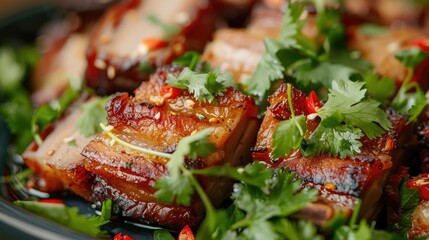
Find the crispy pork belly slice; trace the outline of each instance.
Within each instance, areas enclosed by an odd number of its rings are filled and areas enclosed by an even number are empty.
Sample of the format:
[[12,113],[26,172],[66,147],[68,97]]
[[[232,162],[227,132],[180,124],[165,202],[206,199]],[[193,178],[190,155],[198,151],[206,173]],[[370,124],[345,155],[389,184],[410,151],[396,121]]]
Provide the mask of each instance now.
[[[67,115],[55,123],[54,128],[43,141],[43,145],[39,146],[34,142],[22,155],[26,164],[36,172],[41,178],[42,182],[38,184],[41,190],[49,192],[62,191],[60,190],[69,189],[88,200],[92,199],[91,188],[91,182],[93,177],[84,167],[84,157],[80,154],[83,148],[88,144],[91,139],[83,136],[76,128],[76,123],[82,112],[77,106]],[[67,141],[74,141],[76,144],[68,144]]]
[[[252,100],[233,88],[229,88],[212,103],[198,101],[185,90],[179,96],[169,99],[163,99],[160,94],[168,73],[178,75],[181,68],[163,68],[151,77],[150,81],[144,82],[135,92],[135,97],[131,97],[126,93],[120,93],[113,95],[106,106],[108,113],[108,124],[114,127],[111,132],[121,139],[138,146],[162,152],[171,153],[182,138],[209,127],[213,127],[214,131],[209,138],[216,146],[218,150],[206,158],[187,162],[187,168],[204,168],[228,163],[234,166],[246,164],[250,159],[250,148],[255,140],[257,130],[256,109]],[[190,207],[177,206],[158,203],[153,195],[156,191],[154,184],[160,177],[167,174],[166,164],[167,159],[141,153],[114,142],[106,133],[99,135],[87,145],[82,153],[87,158],[86,165],[87,170],[98,176],[93,196],[98,200],[113,198],[122,209],[124,216],[142,219],[177,228],[182,227],[186,224],[194,226],[203,218],[204,211],[199,200],[195,197]],[[200,177],[199,181],[216,207],[225,199],[231,189],[231,181],[221,178],[210,178]],[[109,190],[103,193],[102,188]]]
[[84,78],[86,67],[86,51],[89,41],[89,35],[94,26],[93,22],[101,15],[97,12],[84,12],[77,14],[71,14],[63,20],[54,22],[46,26],[42,31],[38,43],[41,54],[33,73],[32,84],[33,89],[32,100],[37,105],[43,104],[60,97],[63,92],[67,87],[69,83],[77,85],[80,85]]
[[[350,29],[349,47],[359,50],[364,58],[370,61],[374,66],[374,71],[382,76],[387,76],[395,80],[400,84],[405,78],[407,74],[407,69],[400,61],[395,58],[395,52],[401,49],[412,47],[414,42],[418,40],[428,41],[427,34],[421,30],[413,28],[405,28],[387,31],[386,33],[381,33],[380,35],[372,36],[367,35],[357,27]],[[414,80],[420,83],[421,86],[425,89],[429,88],[429,83],[426,79],[426,77],[429,73],[429,60],[425,60],[416,68],[414,75]]]
[[[267,110],[257,137],[257,141],[253,150],[253,160],[258,161],[265,161],[269,167],[286,167],[297,173],[297,177],[303,179],[306,185],[314,187],[319,190],[321,201],[326,204],[326,208],[316,208],[312,205],[307,206],[298,216],[309,219],[318,224],[328,221],[339,210],[347,215],[351,213],[356,204],[358,199],[362,199],[362,214],[368,219],[373,219],[379,209],[378,204],[390,169],[396,165],[398,153],[394,152],[400,143],[399,133],[405,129],[405,119],[390,111],[387,112],[394,128],[378,138],[372,140],[361,138],[362,145],[361,152],[355,156],[342,159],[322,154],[311,158],[302,156],[298,149],[289,155],[278,159],[271,158],[273,132],[280,121],[290,118],[290,110],[287,102],[286,85],[284,84],[269,98],[270,106]],[[307,115],[305,104],[305,94],[293,88],[293,107],[297,115]],[[317,127],[318,123],[315,119],[311,120],[307,119],[308,135]]]
[[221,29],[215,33],[213,41],[207,45],[202,58],[213,66],[218,67],[223,71],[227,71],[232,73],[236,82],[240,83],[251,76],[255,70],[258,63],[264,51],[263,37],[251,33],[243,29]]
[[[202,51],[206,42],[210,39],[214,28],[215,20],[209,2],[204,0],[187,0],[181,1],[159,0],[131,0],[113,7],[108,10],[98,24],[91,38],[87,55],[88,67],[86,73],[88,86],[95,88],[102,94],[120,91],[126,91],[130,92],[139,86],[142,80],[148,80],[150,74],[138,69],[141,63],[154,67],[169,63],[175,58],[182,55],[185,51],[190,50]],[[179,32],[173,33],[171,27],[177,27]],[[166,26],[170,26],[170,30],[165,30]]]

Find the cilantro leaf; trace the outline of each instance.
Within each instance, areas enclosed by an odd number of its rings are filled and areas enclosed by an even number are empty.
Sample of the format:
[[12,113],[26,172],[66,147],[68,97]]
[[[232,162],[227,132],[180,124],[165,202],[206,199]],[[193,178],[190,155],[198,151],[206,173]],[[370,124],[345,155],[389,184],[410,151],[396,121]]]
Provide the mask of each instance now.
[[165,230],[155,230],[153,234],[153,239],[156,240],[175,240],[175,239],[170,232],[169,232]]
[[99,125],[101,121],[101,123],[107,123],[107,113],[105,107],[108,97],[93,99],[81,105],[82,113],[76,124],[77,129],[79,129],[80,133],[87,137],[91,136],[102,131]]
[[182,205],[189,206],[191,202],[191,197],[194,191],[193,186],[193,177],[191,172],[184,167],[185,159],[187,157],[193,160],[197,159],[197,157],[204,157],[210,154],[216,149],[214,144],[210,142],[208,138],[213,129],[211,127],[189,136],[183,138],[176,147],[176,151],[172,154],[170,160],[166,165],[169,173],[169,175],[161,177],[155,184],[155,188],[159,189],[154,195],[158,201],[169,203],[175,202]]
[[[404,83],[400,88],[397,94],[391,103],[391,107],[400,113],[404,114],[408,113],[410,116],[408,122],[415,121],[420,114],[424,109],[427,103],[427,101],[424,93],[416,82],[412,82],[408,83]],[[410,91],[410,90],[414,89],[414,92]]]
[[387,117],[386,113],[379,107],[379,103],[372,100],[364,100],[366,89],[362,89],[364,83],[360,82],[344,81],[334,81],[330,90],[328,101],[325,104],[318,112],[319,116],[323,119],[327,118],[332,115],[338,113],[342,115],[346,124],[360,128],[370,139],[377,137],[384,133],[384,131],[391,128],[391,124]]
[[347,80],[352,78],[353,74],[354,75],[359,73],[354,69],[344,65],[331,63],[327,62],[320,63],[316,63],[313,61],[308,61],[292,69],[292,76],[296,78],[296,83],[304,88],[316,89],[322,86],[330,88],[333,81]]
[[37,138],[39,132],[43,130],[48,124],[56,120],[66,109],[79,95],[80,91],[72,88],[73,87],[69,87],[63,94],[59,100],[55,100],[47,104],[43,105],[36,109],[31,120],[32,132],[36,140],[38,139],[38,144],[42,140]]
[[395,90],[395,81],[387,77],[382,77],[380,80],[379,77],[375,74],[365,74],[364,77],[365,85],[367,89],[368,94],[381,103],[385,104],[389,103],[389,99],[394,96]]
[[314,156],[321,153],[328,153],[334,156],[339,156],[342,158],[360,153],[360,148],[362,144],[359,140],[363,135],[362,131],[358,128],[356,128],[346,125],[340,125],[333,128],[328,127],[324,127],[322,123],[316,129],[304,143],[301,148],[301,150],[305,156]]
[[413,209],[418,205],[420,197],[420,193],[419,189],[415,188],[411,188],[407,187],[407,184],[406,184],[409,179],[405,176],[401,181],[399,189],[400,193],[400,205],[402,209],[407,210]]
[[274,158],[278,158],[286,155],[300,146],[305,134],[306,128],[306,123],[304,114],[299,116],[280,122],[277,126],[273,134],[273,149],[272,154]]
[[222,96],[227,87],[226,82],[227,77],[221,74],[218,74],[214,72],[204,73],[198,73],[193,71],[186,67],[182,71],[177,78],[169,74],[166,83],[172,86],[177,88],[186,89],[195,96],[194,97],[200,101],[207,102],[205,101],[212,102],[216,96]]
[[89,235],[95,237],[107,234],[105,231],[101,231],[100,226],[102,226],[110,221],[99,216],[95,216],[89,218],[83,215],[80,215],[78,208],[72,208],[62,204],[43,203],[32,201],[15,201],[14,204],[36,214],[51,220],[68,227],[72,229]]
[[300,220],[295,222],[296,221],[291,221],[287,219],[283,218],[274,223],[276,232],[280,233],[283,238],[293,240],[320,240],[324,239],[323,237],[317,234],[317,229],[315,225],[309,221]]
[[420,48],[416,47],[411,47],[413,48],[408,48],[399,50],[395,52],[395,57],[408,68],[414,69],[425,59],[429,57],[429,54],[421,50]]
[[190,67],[188,68],[194,71],[197,67],[202,72],[208,72],[211,70],[211,66],[207,63],[203,62],[199,65],[201,59],[201,55],[197,52],[193,51],[188,51],[180,57],[174,60],[173,63],[174,64],[180,65],[186,67]]
[[22,88],[18,88],[20,89],[15,90],[13,95],[5,102],[0,105],[0,116],[3,117],[10,131],[15,137],[15,142],[16,152],[20,154],[24,151],[31,142],[33,138],[31,131],[31,126],[32,106],[30,98],[28,92]]

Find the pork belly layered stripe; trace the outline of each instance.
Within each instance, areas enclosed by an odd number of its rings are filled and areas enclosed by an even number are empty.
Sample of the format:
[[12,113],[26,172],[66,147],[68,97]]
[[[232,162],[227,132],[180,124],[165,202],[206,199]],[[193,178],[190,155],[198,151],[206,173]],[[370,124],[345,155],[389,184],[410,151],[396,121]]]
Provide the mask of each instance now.
[[[304,157],[299,148],[288,155],[276,159],[272,157],[272,138],[274,131],[281,120],[289,119],[291,117],[287,98],[285,83],[269,98],[270,106],[265,113],[265,116],[258,134],[257,141],[252,153],[254,161],[263,161],[269,166],[274,168],[285,167],[289,168],[296,173],[298,177],[304,180],[304,186],[314,187],[319,190],[320,198],[318,202],[309,205],[297,214],[298,217],[311,220],[315,223],[320,225],[327,222],[338,212],[343,212],[346,216],[350,215],[357,203],[358,199],[362,200],[361,216],[371,220],[377,215],[383,188],[391,169],[397,167],[400,154],[398,150],[402,140],[405,129],[405,119],[392,111],[387,111],[389,119],[392,124],[393,128],[379,137],[371,140],[364,136],[359,140],[362,144],[361,152],[352,157],[339,158],[322,153],[312,157]],[[292,92],[293,109],[297,115],[305,114],[306,118],[307,131],[306,136],[310,135],[319,124],[317,119],[309,118],[305,103],[305,95],[295,88]]]
[[[216,145],[217,151],[205,158],[186,162],[187,168],[192,169],[199,169],[217,165],[228,164],[235,166],[246,164],[250,159],[250,148],[255,141],[257,129],[256,109],[252,100],[233,88],[229,88],[212,103],[199,101],[186,91],[182,91],[180,95],[170,98],[163,98],[160,92],[165,83],[168,73],[176,76],[181,72],[181,68],[160,68],[157,73],[151,76],[150,81],[144,82],[135,92],[135,97],[131,96],[126,93],[118,93],[112,96],[106,107],[108,114],[108,124],[114,128],[110,132],[122,140],[137,146],[159,152],[170,153],[174,152],[176,146],[181,139],[194,133],[210,127],[215,129],[208,139]],[[153,185],[160,177],[167,174],[166,164],[168,159],[139,152],[114,142],[106,133],[102,133],[89,143],[82,153],[87,159],[85,166],[87,170],[96,175],[97,179],[94,188],[94,197],[99,201],[110,197],[123,209],[122,214],[127,217],[144,219],[177,228],[187,224],[196,226],[205,214],[199,199],[194,198],[191,207],[186,207],[158,203],[153,195],[156,190]],[[221,178],[200,177],[200,182],[210,198],[217,207],[227,195],[231,188],[231,181]]]

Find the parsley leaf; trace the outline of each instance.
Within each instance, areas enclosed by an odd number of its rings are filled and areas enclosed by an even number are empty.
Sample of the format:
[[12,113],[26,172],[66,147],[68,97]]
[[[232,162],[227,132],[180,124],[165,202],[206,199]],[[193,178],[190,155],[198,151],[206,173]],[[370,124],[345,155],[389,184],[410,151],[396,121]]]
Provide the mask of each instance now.
[[408,48],[399,50],[395,52],[395,57],[405,65],[405,67],[414,69],[425,59],[429,57],[429,54],[416,47],[411,47],[413,48]]
[[273,149],[272,154],[274,158],[282,157],[294,150],[300,147],[302,141],[304,137],[306,129],[306,123],[304,114],[299,116],[280,122],[276,128],[273,134]]
[[73,89],[72,87],[68,87],[59,100],[55,100],[47,104],[43,105],[36,109],[31,120],[32,133],[37,143],[41,144],[42,140],[38,134],[41,131],[50,123],[54,122],[79,95],[80,94],[80,90]]
[[107,113],[105,107],[108,97],[100,98],[90,100],[87,102],[81,105],[82,113],[76,124],[77,129],[79,129],[80,133],[87,137],[91,136],[102,131],[99,125],[101,123],[107,123]]
[[193,135],[185,137],[180,141],[166,166],[170,175],[161,177],[155,184],[155,188],[159,189],[154,195],[158,201],[169,203],[175,202],[182,205],[189,206],[191,202],[191,197],[194,191],[192,179],[194,180],[191,172],[184,167],[185,158],[188,157],[193,160],[197,159],[197,157],[204,157],[211,153],[215,150],[215,145],[209,141],[208,136],[214,130],[211,128],[207,128]]
[[380,80],[379,77],[375,74],[365,74],[364,77],[365,85],[367,89],[368,94],[374,98],[376,100],[383,104],[385,104],[389,103],[389,99],[394,96],[395,90],[395,81],[387,77],[382,77]]
[[380,108],[378,102],[371,100],[364,100],[366,89],[362,89],[364,83],[360,82],[344,81],[334,81],[330,90],[328,101],[325,104],[318,112],[318,115],[323,119],[327,118],[337,113],[341,115],[347,125],[358,127],[366,134],[368,138],[372,139],[379,136],[391,128],[391,124],[387,117],[386,113]]
[[100,216],[88,217],[79,214],[78,208],[67,207],[66,205],[62,204],[43,203],[32,201],[15,201],[14,204],[36,214],[51,220],[68,227],[72,229],[89,235],[95,237],[105,235],[108,233],[100,230],[100,226],[102,226],[110,221]]
[[187,89],[191,93],[192,93],[197,100],[205,102],[212,102],[216,96],[222,96],[227,87],[228,76],[222,74],[218,74],[214,72],[204,73],[198,73],[193,71],[186,67],[182,71],[177,78],[170,74],[168,75],[166,83],[174,87],[182,89]]
[[345,125],[340,125],[333,128],[328,127],[324,127],[322,122],[311,135],[304,143],[301,147],[301,151],[303,152],[304,156],[314,156],[321,153],[328,153],[334,156],[339,156],[344,159],[347,156],[352,156],[360,152],[360,148],[363,144],[358,140],[364,135],[360,129]]

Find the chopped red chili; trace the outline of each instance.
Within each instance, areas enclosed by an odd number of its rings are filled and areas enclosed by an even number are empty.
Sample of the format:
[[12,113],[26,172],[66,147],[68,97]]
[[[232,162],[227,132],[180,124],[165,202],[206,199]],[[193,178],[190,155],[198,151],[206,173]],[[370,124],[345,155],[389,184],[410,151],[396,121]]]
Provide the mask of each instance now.
[[192,231],[190,227],[187,224],[181,231],[178,237],[178,240],[194,240],[194,236]]
[[306,107],[309,114],[316,113],[321,107],[322,106],[320,101],[314,91],[311,91],[309,95],[306,99]]
[[415,188],[419,189],[420,193],[420,199],[424,200],[429,201],[429,178],[427,173],[423,173],[421,176],[413,179],[408,182],[407,185],[410,188]]
[[164,85],[160,91],[160,94],[162,98],[167,99],[175,98],[181,95],[181,89],[174,87],[173,87],[169,85]]

